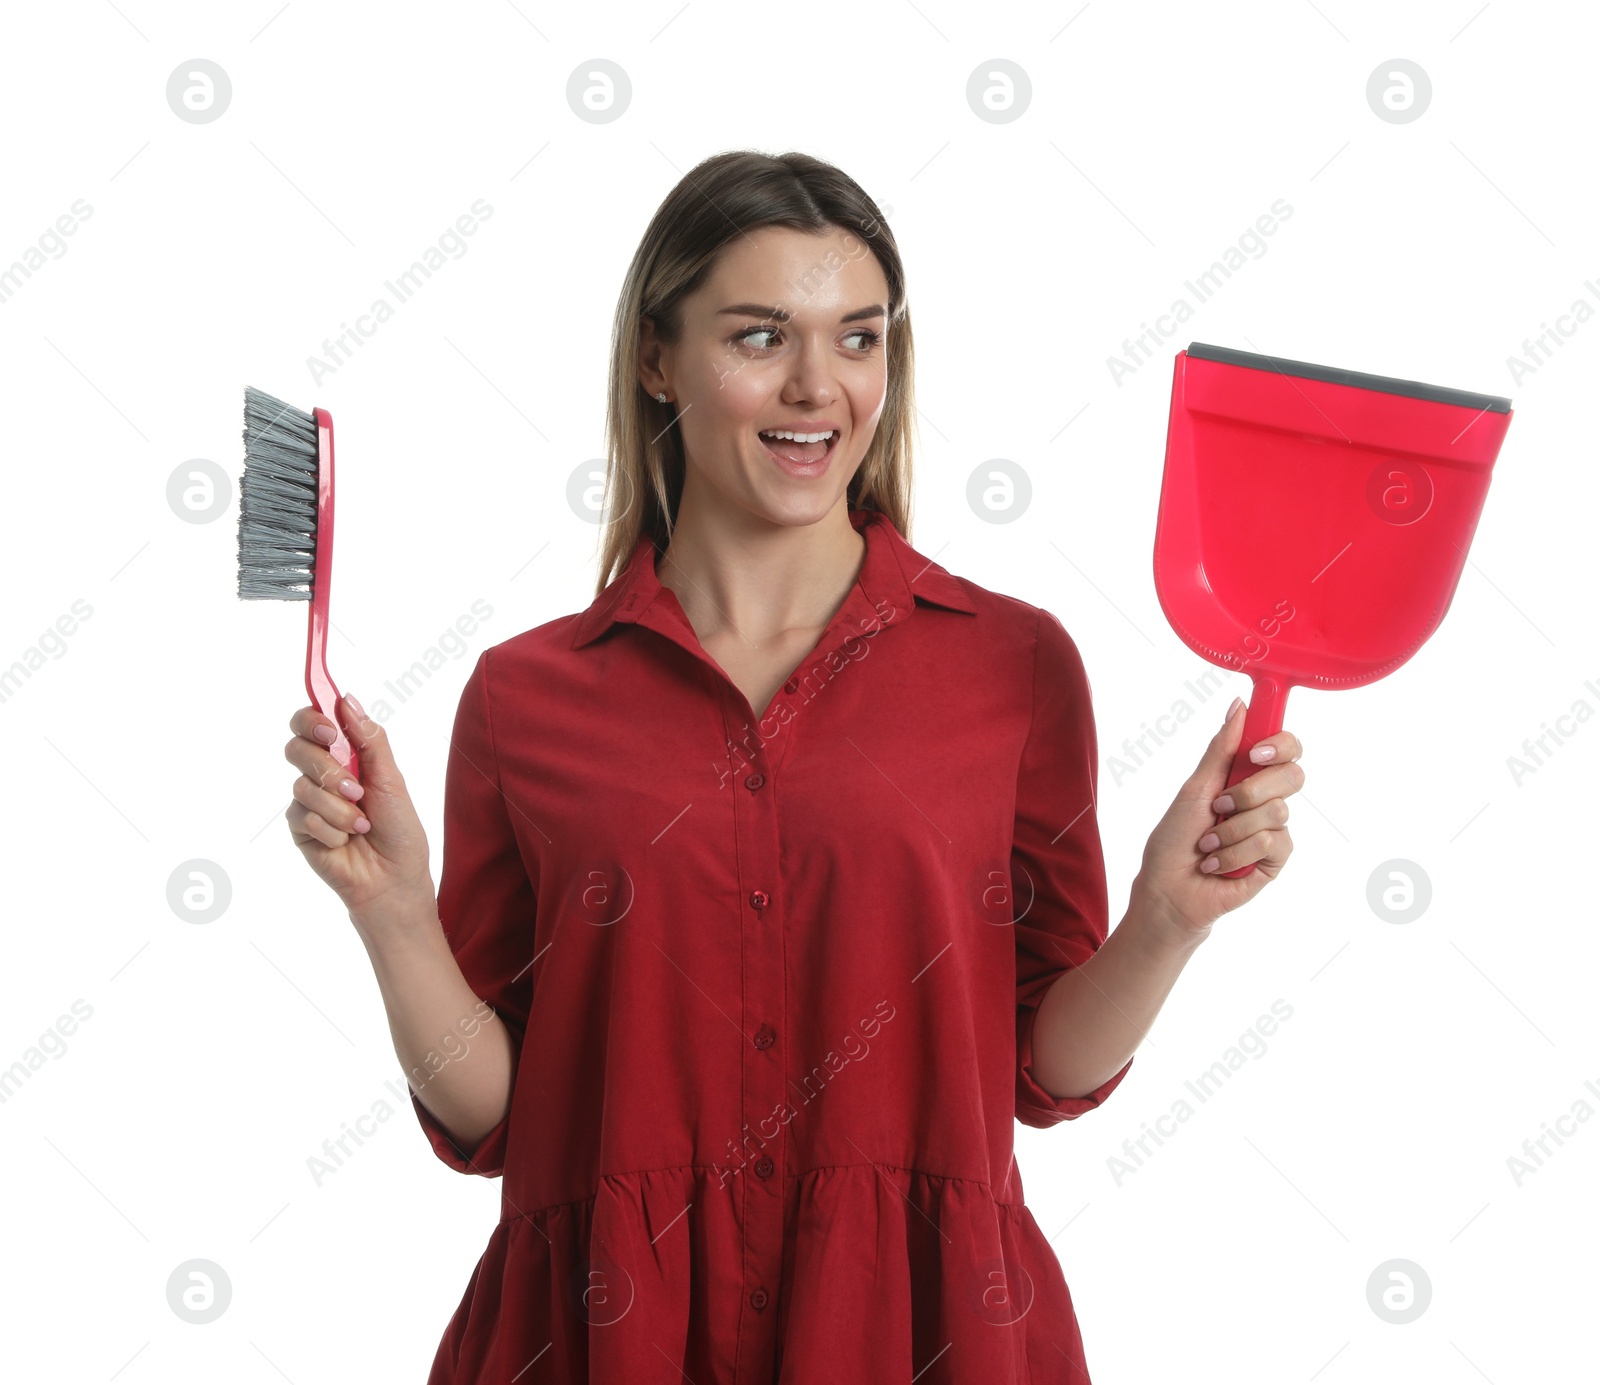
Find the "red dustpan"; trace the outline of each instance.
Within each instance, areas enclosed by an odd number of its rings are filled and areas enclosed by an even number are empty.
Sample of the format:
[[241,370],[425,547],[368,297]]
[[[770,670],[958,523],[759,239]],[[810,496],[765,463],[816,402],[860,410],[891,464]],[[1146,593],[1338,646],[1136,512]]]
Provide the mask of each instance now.
[[[1173,629],[1192,650],[1212,663],[1249,674],[1254,685],[1242,737],[1227,783],[1231,786],[1260,768],[1246,758],[1256,742],[1281,730],[1290,687],[1351,688],[1377,680],[1405,663],[1438,627],[1451,603],[1512,413],[1510,400],[1194,343],[1176,357],[1154,557],[1157,597]],[[1244,876],[1254,865],[1224,874]]]

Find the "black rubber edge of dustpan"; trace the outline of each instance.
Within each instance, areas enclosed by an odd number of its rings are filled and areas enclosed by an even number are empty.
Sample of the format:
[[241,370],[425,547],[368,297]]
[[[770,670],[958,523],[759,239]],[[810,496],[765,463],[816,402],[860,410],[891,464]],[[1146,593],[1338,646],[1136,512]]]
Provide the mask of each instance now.
[[1500,413],[1510,413],[1511,399],[1352,371],[1248,352],[1193,341],[1185,351],[1188,357],[1261,370],[1273,370],[1283,374],[1324,381],[1359,388]]

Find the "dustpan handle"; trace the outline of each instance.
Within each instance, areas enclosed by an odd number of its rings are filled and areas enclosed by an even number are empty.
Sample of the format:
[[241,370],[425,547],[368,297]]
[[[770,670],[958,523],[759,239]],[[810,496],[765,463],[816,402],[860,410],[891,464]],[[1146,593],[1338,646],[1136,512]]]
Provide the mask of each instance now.
[[[1249,759],[1249,752],[1258,742],[1282,730],[1288,693],[1292,685],[1269,673],[1255,676],[1240,744],[1233,760],[1225,787],[1231,787],[1261,768]],[[1254,864],[1220,874],[1228,878],[1238,878],[1249,874],[1257,868]],[[1217,818],[1218,823],[1230,815],[1225,814]]]

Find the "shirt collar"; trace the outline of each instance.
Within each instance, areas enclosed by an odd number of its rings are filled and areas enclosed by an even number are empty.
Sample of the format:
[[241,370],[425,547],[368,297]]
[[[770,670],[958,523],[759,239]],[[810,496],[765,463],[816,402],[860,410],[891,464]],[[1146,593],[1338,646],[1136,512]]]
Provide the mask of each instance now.
[[[971,615],[977,610],[965,588],[956,577],[912,548],[884,512],[853,508],[847,512],[852,526],[865,537],[866,548],[857,583],[888,625],[911,616],[917,600]],[[650,534],[641,535],[627,565],[578,618],[571,647],[579,648],[595,640],[615,623],[637,623],[664,590],[655,569],[655,546]]]

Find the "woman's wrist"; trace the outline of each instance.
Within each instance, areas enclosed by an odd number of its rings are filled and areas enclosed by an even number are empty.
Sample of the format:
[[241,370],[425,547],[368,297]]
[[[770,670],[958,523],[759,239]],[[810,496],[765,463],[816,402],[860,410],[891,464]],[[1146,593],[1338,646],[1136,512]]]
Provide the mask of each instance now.
[[347,911],[350,920],[374,961],[396,952],[409,952],[432,946],[444,938],[432,881],[428,880],[418,888]]
[[1131,928],[1134,935],[1148,947],[1164,952],[1175,952],[1186,957],[1210,936],[1211,925],[1197,928],[1182,916],[1160,891],[1149,884],[1142,873],[1136,876],[1131,887],[1128,910],[1120,927]]

